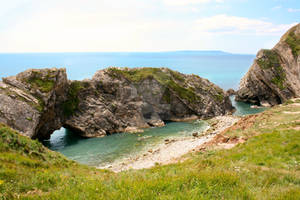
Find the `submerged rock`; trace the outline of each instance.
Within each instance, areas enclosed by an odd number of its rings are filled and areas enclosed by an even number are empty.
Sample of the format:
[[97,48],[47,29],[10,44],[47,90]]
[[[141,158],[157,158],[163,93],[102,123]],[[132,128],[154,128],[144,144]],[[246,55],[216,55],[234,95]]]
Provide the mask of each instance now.
[[101,137],[112,133],[129,131],[134,132],[142,131],[142,128],[163,126],[165,121],[181,121],[200,118],[209,118],[219,115],[223,115],[234,111],[229,98],[222,89],[207,80],[195,75],[187,75],[165,68],[110,68],[96,72],[92,79],[81,81],[68,81],[65,69],[57,69],[28,70],[13,77],[4,78],[0,85],[0,121],[7,124],[32,138],[44,139],[49,138],[51,133],[63,126],[70,129],[84,137]]
[[259,51],[253,64],[247,73],[242,79],[240,83],[240,87],[236,95],[236,100],[253,103],[259,105],[266,106],[270,106],[282,103],[291,98],[298,97],[300,96],[300,56],[299,58],[300,50],[300,24],[298,24],[285,33],[273,49],[269,50],[264,49]]

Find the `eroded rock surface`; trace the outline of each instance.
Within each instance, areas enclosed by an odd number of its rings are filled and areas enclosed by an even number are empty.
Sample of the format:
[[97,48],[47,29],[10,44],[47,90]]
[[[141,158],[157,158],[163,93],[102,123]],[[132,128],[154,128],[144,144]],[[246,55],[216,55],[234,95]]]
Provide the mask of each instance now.
[[134,69],[122,68],[110,68],[96,72],[92,79],[76,83],[81,84],[81,88],[78,92],[79,103],[78,108],[66,122],[66,126],[88,137],[100,136],[118,132],[128,131],[130,132],[139,131],[140,128],[146,128],[152,126],[163,126],[165,121],[181,121],[193,118],[208,118],[219,115],[223,115],[232,111],[231,102],[222,89],[206,80],[194,75],[185,75],[166,68],[138,68]]
[[259,51],[253,64],[247,73],[240,82],[240,87],[237,93],[236,100],[239,101],[249,102],[265,106],[270,106],[282,103],[291,98],[300,96],[300,24],[298,24],[284,34],[277,45],[273,49],[269,50],[264,49]]
[[118,132],[133,132],[152,126],[163,126],[165,121],[181,121],[200,118],[209,118],[220,115],[224,115],[233,111],[229,98],[222,89],[207,80],[195,75],[185,75],[166,68],[137,68],[133,69],[123,68],[110,68],[96,72],[92,79],[80,81],[68,81],[65,69],[54,69],[28,70],[13,77],[4,78],[0,85],[0,122],[7,124],[32,138],[44,139],[49,138],[51,133],[63,126],[72,130],[85,137],[99,137]]
[[49,137],[52,132],[60,128],[63,123],[62,112],[60,107],[61,103],[65,101],[65,95],[68,85],[66,70],[53,68],[54,69],[40,69],[28,70],[11,77],[3,78],[3,82],[0,82],[0,121],[19,131],[23,134],[32,138],[36,138],[40,139]]

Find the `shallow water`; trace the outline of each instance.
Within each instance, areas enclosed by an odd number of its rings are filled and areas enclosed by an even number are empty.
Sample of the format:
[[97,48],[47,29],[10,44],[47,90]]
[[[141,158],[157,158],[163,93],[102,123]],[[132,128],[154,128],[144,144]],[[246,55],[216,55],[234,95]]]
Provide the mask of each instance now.
[[70,131],[63,128],[58,131],[55,131],[51,136],[50,140],[43,142],[46,146],[53,150],[60,152],[69,158],[88,165],[97,166],[101,164],[110,163],[116,160],[136,155],[141,152],[153,147],[167,139],[187,137],[191,137],[192,132],[200,132],[208,127],[207,123],[203,121],[198,120],[193,122],[172,122],[168,123],[163,127],[144,129],[144,133],[124,133],[114,134],[100,138],[93,138],[85,139],[75,135]]
[[234,100],[235,96],[233,95],[229,97],[231,98],[230,99],[232,103],[233,107],[237,108],[236,109],[235,113],[232,115],[241,116],[246,115],[259,113],[262,112],[267,109],[266,107],[256,108],[251,108],[251,104],[242,102],[238,102]]

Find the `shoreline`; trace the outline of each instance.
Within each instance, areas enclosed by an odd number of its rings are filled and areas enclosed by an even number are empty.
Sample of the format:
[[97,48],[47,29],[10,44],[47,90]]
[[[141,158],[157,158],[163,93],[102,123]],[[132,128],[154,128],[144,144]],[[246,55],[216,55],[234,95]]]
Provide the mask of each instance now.
[[227,128],[235,124],[240,118],[240,117],[229,115],[224,116],[218,116],[209,120],[211,125],[207,129],[202,132],[196,137],[193,136],[176,139],[170,138],[165,140],[164,143],[158,145],[154,148],[148,149],[144,152],[142,152],[138,155],[133,157],[126,158],[109,164],[103,165],[96,167],[99,169],[107,169],[117,173],[123,171],[134,169],[141,169],[150,168],[158,164],[163,165],[177,162],[181,160],[184,155],[196,149],[200,146],[210,141],[217,135],[223,131]]

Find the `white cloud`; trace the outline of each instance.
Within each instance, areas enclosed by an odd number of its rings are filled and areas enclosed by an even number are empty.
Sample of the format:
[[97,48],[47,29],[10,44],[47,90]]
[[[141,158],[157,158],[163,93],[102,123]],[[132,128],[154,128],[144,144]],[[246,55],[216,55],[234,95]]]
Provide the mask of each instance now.
[[170,6],[184,6],[193,5],[209,3],[222,3],[225,1],[223,0],[163,0],[163,3]]
[[289,7],[288,12],[300,12],[300,9],[296,9],[290,8]]
[[282,6],[276,6],[271,8],[273,10],[278,10],[282,8]]
[[235,34],[258,35],[280,35],[284,33],[287,29],[296,24],[281,24],[277,25],[270,22],[265,21],[261,20],[234,16],[230,16],[223,14],[222,15],[218,15],[210,17],[197,20],[197,26],[200,31],[205,32],[211,34]]
[[[243,49],[243,44],[251,44],[252,48],[247,48],[247,53],[251,52],[255,53],[257,49],[261,47],[261,42],[254,42],[258,39],[272,37],[272,40],[280,37],[291,25],[289,24],[273,24],[264,19],[259,20],[227,15],[217,15],[210,17],[195,19],[195,17],[186,17],[187,13],[183,15],[179,15],[176,9],[168,9],[168,6],[162,8],[161,0],[146,1],[136,0],[124,0],[116,2],[111,0],[59,0],[43,1],[34,0],[31,10],[25,11],[31,15],[20,15],[16,12],[17,17],[15,21],[9,22],[8,18],[0,18],[0,26],[4,23],[9,23],[9,26],[0,27],[0,52],[71,52],[100,51],[154,51],[177,50],[221,49],[226,51],[239,52],[239,49]],[[189,0],[188,3],[195,3],[224,2],[219,0]]]

